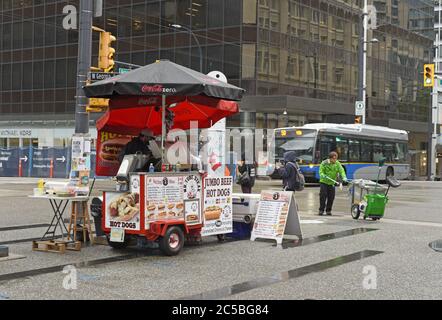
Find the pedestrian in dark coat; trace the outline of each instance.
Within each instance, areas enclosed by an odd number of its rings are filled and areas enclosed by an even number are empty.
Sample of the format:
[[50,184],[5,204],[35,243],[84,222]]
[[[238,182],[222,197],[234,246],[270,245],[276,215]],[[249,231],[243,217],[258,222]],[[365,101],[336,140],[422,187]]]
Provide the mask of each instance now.
[[299,170],[299,166],[296,162],[296,153],[293,151],[289,151],[284,153],[284,166],[279,168],[279,175],[282,177],[284,190],[288,191],[292,191],[295,192],[295,186],[297,170]]
[[246,171],[248,173],[249,179],[245,179],[242,184],[240,178],[239,180],[241,187],[242,193],[252,193],[252,189],[255,183],[256,173],[256,166],[252,163],[246,163],[245,159],[245,155],[242,155],[241,160],[238,165],[237,168],[237,176],[239,177],[243,175]]

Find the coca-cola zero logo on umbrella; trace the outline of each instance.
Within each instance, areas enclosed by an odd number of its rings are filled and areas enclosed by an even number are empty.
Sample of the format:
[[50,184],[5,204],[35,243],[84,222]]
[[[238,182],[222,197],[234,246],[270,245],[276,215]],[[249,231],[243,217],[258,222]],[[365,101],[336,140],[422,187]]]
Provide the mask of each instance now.
[[167,93],[176,93],[178,89],[174,88],[166,88],[161,85],[144,85],[141,87],[141,91],[144,93],[154,93],[158,94]]

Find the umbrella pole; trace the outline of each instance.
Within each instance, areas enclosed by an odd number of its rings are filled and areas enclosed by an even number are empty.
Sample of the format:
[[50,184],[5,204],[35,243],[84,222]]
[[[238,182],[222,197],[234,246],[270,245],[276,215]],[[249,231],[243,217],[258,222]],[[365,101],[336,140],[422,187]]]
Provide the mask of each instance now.
[[164,95],[162,95],[162,141],[162,155],[161,159],[163,164],[164,162],[165,143],[166,126],[165,124],[166,102],[166,96]]

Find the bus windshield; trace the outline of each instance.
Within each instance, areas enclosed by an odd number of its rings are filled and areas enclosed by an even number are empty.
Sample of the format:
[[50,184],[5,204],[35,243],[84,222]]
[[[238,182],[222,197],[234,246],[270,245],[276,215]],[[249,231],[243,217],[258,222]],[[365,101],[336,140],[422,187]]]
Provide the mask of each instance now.
[[276,146],[275,144],[276,158],[279,160],[283,160],[285,152],[290,151],[295,151],[296,157],[300,159],[304,162],[309,163],[313,161],[313,151],[315,143],[315,138],[310,138],[298,137],[296,138],[276,138]]

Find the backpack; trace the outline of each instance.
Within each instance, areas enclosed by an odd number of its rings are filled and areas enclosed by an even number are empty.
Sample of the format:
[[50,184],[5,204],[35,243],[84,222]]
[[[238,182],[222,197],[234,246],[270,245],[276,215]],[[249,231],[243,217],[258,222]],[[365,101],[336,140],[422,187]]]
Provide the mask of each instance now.
[[294,189],[297,191],[303,191],[305,187],[305,178],[301,171],[299,167],[296,163],[288,162],[288,163],[292,165],[295,170],[294,185]]
[[241,174],[239,176],[237,180],[237,184],[242,185],[249,185],[251,181],[251,178],[248,172],[248,169]]
[[[243,173],[239,175],[237,180],[237,184],[244,186],[246,186],[253,187],[255,183],[256,172],[254,167],[250,165],[246,164],[246,169]],[[249,172],[250,170],[250,174]]]

